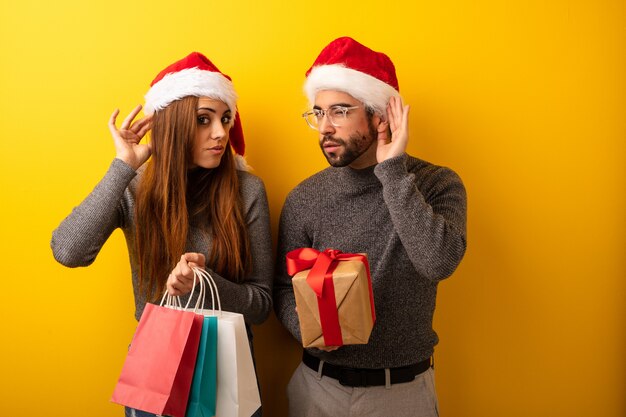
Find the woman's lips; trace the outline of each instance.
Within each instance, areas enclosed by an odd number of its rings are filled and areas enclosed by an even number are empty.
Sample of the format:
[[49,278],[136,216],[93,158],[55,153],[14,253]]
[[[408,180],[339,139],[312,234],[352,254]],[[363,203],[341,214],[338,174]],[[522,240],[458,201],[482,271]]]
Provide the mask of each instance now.
[[223,152],[224,148],[225,147],[220,146],[216,146],[214,147],[208,148],[205,150],[215,154],[219,154]]

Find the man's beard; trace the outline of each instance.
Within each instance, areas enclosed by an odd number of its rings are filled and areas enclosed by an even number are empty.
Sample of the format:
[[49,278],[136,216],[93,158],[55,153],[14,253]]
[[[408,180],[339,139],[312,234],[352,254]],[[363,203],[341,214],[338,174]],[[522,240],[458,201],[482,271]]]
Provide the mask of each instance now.
[[[377,130],[369,120],[368,125],[368,131],[367,135],[362,135],[359,131],[352,135],[346,140],[327,135],[320,141],[320,146],[329,164],[334,167],[341,167],[348,166],[368,150],[377,139]],[[339,155],[327,154],[323,146],[326,143],[332,143],[340,146],[343,152]]]

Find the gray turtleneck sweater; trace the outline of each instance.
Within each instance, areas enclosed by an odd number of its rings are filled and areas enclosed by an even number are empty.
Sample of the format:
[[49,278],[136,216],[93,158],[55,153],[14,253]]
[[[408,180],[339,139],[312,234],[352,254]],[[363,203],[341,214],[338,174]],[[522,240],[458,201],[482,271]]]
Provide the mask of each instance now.
[[[51,246],[55,259],[62,264],[71,267],[86,266],[91,264],[110,235],[117,228],[121,228],[127,241],[136,307],[135,316],[139,320],[146,302],[138,290],[138,274],[139,268],[135,242],[136,237],[134,215],[136,189],[142,170],[137,173],[120,159],[114,159],[104,177],[82,203],[72,211],[53,232]],[[268,205],[264,185],[259,178],[247,172],[238,171],[245,218],[249,235],[253,265],[251,274],[240,285],[209,270],[216,282],[221,298],[222,309],[243,314],[247,324],[260,324],[266,319],[272,307],[271,293],[273,276],[271,240]],[[186,251],[203,253],[207,259],[212,237],[205,231],[191,225],[188,238]],[[171,271],[162,271],[166,276]]]
[[320,250],[331,248],[351,253],[368,253],[376,312],[376,322],[367,345],[346,345],[333,352],[324,352],[318,349],[308,349],[309,353],[332,364],[358,368],[383,368],[404,366],[424,360],[431,356],[438,339],[432,324],[438,282],[453,273],[463,257],[466,246],[466,192],[460,179],[453,171],[404,154],[363,170],[330,167],[308,178],[290,192],[281,213],[277,263],[277,275],[274,285],[274,303],[277,316],[296,339],[301,340],[291,279],[286,273],[285,253],[301,247],[310,247]]

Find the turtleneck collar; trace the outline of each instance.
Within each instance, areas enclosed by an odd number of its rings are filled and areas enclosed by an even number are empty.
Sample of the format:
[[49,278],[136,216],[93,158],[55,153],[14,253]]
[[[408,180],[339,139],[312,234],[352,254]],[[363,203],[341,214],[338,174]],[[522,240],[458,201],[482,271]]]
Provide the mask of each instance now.
[[[376,164],[362,169],[355,169],[348,166],[335,168],[331,167],[331,169],[336,171],[340,181],[345,184],[351,184],[361,186],[376,185],[380,185],[380,183],[374,172]],[[339,186],[341,186],[340,182]]]

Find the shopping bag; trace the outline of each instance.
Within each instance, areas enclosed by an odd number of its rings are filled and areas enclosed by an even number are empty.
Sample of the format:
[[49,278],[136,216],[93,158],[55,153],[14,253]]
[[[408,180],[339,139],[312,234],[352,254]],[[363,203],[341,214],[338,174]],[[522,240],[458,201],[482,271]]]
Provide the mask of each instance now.
[[213,309],[202,309],[198,312],[207,317],[217,317],[217,380],[216,403],[216,417],[249,417],[257,411],[261,404],[255,369],[253,364],[252,355],[242,314],[232,312],[222,311],[216,285],[208,272],[202,269],[193,268],[206,291],[215,291],[215,299],[217,303],[217,310],[213,301]]
[[184,417],[189,396],[203,323],[203,317],[195,313],[147,303],[145,307],[129,349],[121,374],[110,401],[150,413],[175,417]]
[[218,320],[216,316],[208,316],[203,318],[203,326],[197,356],[195,369],[187,409],[186,417],[213,417],[216,413],[217,354]]

